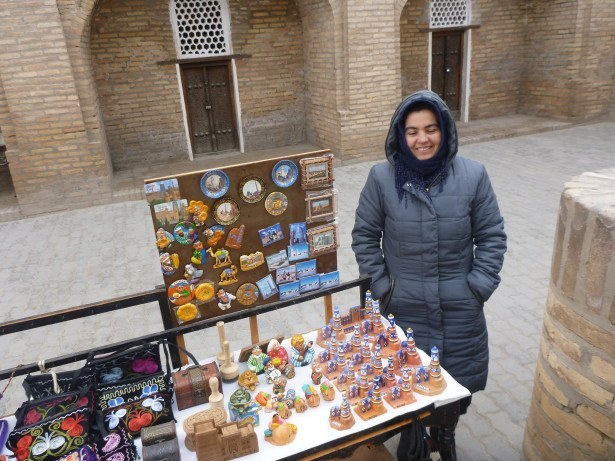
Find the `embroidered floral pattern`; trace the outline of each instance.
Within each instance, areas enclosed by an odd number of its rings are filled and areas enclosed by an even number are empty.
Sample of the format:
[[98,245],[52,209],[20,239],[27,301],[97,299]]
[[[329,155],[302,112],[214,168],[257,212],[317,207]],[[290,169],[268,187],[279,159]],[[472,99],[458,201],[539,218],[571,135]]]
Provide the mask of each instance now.
[[35,424],[39,422],[53,417],[59,414],[63,414],[82,407],[91,407],[92,394],[82,395],[76,392],[66,395],[49,397],[33,401],[27,401],[21,408],[17,410],[16,415],[23,415],[23,420],[17,416],[17,427],[25,426]]
[[158,393],[150,394],[148,398],[117,407],[111,408],[104,413],[105,417],[105,424],[110,431],[122,426],[126,427],[131,435],[138,435],[143,427],[148,427],[156,423],[166,422],[172,420],[170,394],[166,392],[160,392]]

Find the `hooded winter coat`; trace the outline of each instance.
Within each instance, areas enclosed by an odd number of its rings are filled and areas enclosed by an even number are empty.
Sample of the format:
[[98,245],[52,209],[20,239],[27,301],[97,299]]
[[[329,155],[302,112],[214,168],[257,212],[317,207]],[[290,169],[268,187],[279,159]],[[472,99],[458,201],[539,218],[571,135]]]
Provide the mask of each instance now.
[[[455,123],[447,105],[432,91],[422,91],[405,98],[394,113],[385,146],[387,161],[373,166],[360,196],[352,235],[352,247],[361,273],[372,276],[372,294],[375,299],[382,299],[381,312],[392,313],[400,327],[413,329],[417,346],[428,353],[434,345],[438,348],[442,365],[453,377],[473,393],[486,387],[489,357],[487,330],[483,307],[498,285],[506,246],[506,236],[496,197],[484,166],[474,161],[457,156],[457,135]],[[425,101],[436,110],[443,137],[442,149],[447,149],[448,169],[445,180],[440,183],[437,178],[424,192],[408,181],[404,185],[401,201],[395,186],[395,158],[401,154],[396,124],[407,116],[409,107],[419,101]]]

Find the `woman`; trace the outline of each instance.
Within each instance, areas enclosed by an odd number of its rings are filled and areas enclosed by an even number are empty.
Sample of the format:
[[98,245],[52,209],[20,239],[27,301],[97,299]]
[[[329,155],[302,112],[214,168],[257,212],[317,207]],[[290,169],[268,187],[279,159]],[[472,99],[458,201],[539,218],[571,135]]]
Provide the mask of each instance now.
[[[403,328],[411,327],[418,347],[427,352],[434,346],[438,348],[442,365],[454,378],[473,393],[485,388],[488,369],[488,340],[483,305],[498,286],[506,245],[506,236],[496,197],[484,166],[474,161],[457,156],[457,135],[455,123],[449,109],[439,96],[430,91],[419,91],[403,100],[393,115],[385,146],[387,161],[373,166],[360,197],[352,233],[352,246],[361,273],[372,276],[372,297],[381,300],[381,312],[394,314],[397,323]],[[462,400],[462,414],[466,411],[471,398]],[[403,434],[398,459],[404,459],[403,446],[405,441]],[[455,428],[445,428],[449,437]]]

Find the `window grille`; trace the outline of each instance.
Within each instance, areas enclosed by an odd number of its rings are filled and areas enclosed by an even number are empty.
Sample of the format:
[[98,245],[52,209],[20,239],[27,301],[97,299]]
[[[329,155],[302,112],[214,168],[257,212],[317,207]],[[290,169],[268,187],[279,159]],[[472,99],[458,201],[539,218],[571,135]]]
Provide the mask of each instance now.
[[430,28],[444,28],[468,25],[470,21],[470,0],[432,0],[430,4]]
[[178,56],[182,58],[230,54],[228,7],[224,0],[173,0],[171,4],[171,13],[177,48]]

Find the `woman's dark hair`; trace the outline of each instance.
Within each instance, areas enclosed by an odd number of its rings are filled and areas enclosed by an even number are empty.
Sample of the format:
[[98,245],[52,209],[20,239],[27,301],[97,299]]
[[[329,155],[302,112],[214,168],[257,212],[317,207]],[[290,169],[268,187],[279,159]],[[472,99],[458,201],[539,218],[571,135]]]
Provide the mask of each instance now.
[[[411,105],[408,109],[404,116],[403,120],[404,124],[406,119],[410,113],[417,112],[423,110],[428,110],[433,113],[437,120],[440,126],[440,121],[438,116],[438,112],[434,106],[434,105],[428,102],[424,101],[418,101]],[[443,127],[439,126],[441,130]]]

